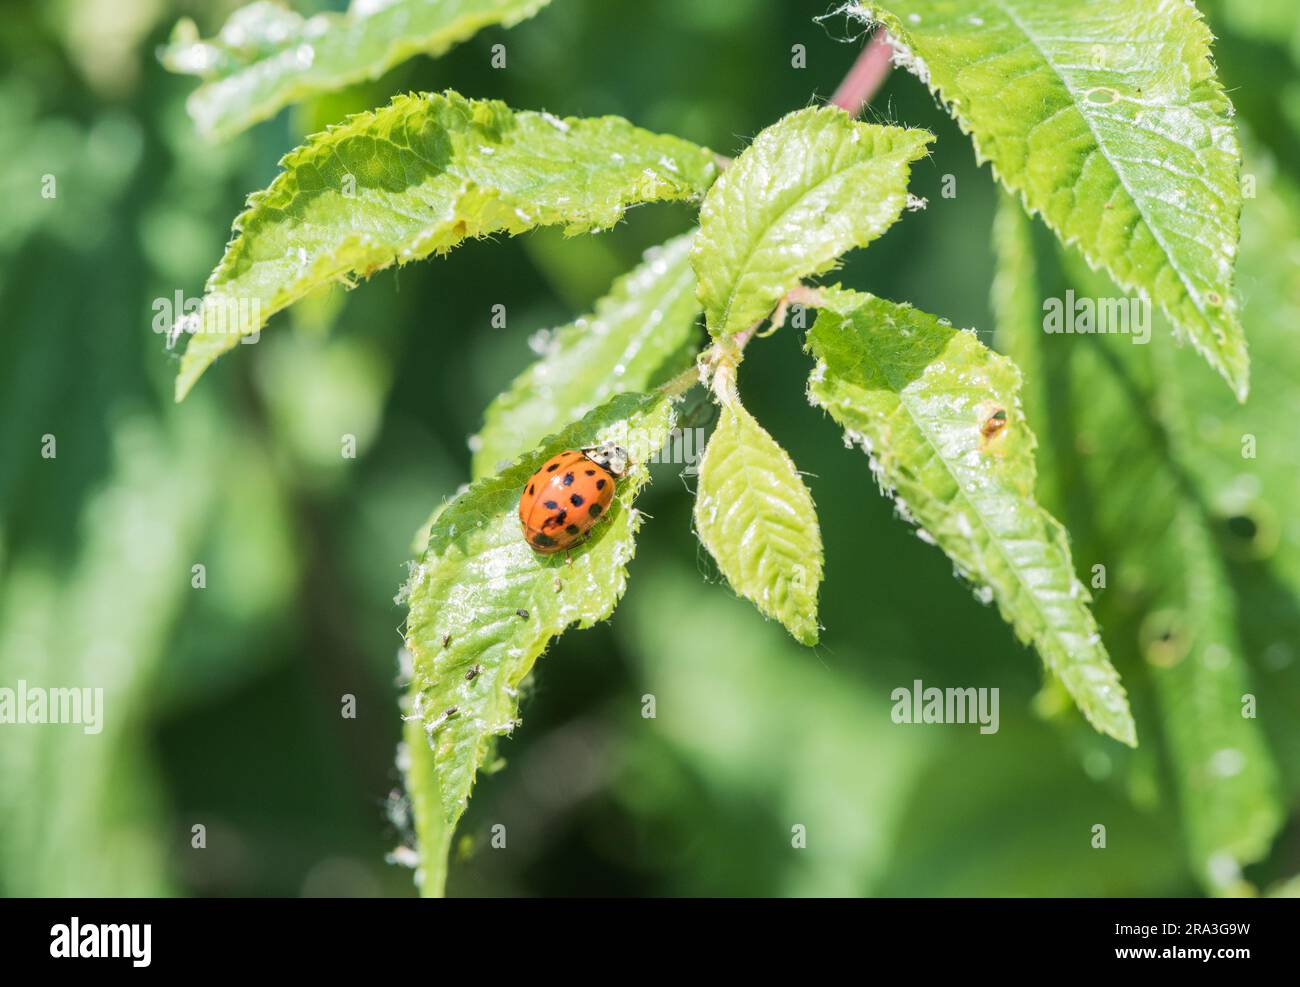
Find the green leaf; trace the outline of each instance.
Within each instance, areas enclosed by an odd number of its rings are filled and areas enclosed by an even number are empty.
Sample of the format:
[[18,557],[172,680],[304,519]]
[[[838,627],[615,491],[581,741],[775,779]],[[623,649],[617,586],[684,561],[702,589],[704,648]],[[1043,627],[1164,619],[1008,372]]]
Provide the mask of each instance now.
[[[1245,694],[1260,692],[1261,716],[1276,719],[1285,700],[1274,690],[1252,689],[1242,636],[1255,624],[1278,625],[1259,610],[1264,593],[1239,594],[1215,536],[1216,521],[1206,513],[1226,479],[1243,486],[1240,437],[1268,392],[1260,387],[1244,407],[1192,370],[1174,348],[1135,344],[1133,336],[1047,334],[1032,320],[1014,320],[999,328],[1016,353],[1039,351],[1032,361],[1041,371],[1032,412],[1036,424],[1064,437],[1054,443],[1057,478],[1045,489],[1093,559],[1107,568],[1107,585],[1096,604],[1118,658],[1144,666],[1151,681],[1180,805],[1188,855],[1200,883],[1214,893],[1240,893],[1242,866],[1264,858],[1280,823],[1276,767],[1257,720],[1242,715]],[[1112,298],[1119,290],[1102,274],[1090,272],[1080,257],[1070,256],[1059,271],[1037,270],[1039,281],[1053,275],[1082,295]],[[1237,463],[1216,462],[1205,437],[1220,434],[1221,421],[1237,443]],[[1029,283],[1023,290],[1031,294],[1065,290]],[[1281,242],[1270,235],[1268,249],[1275,255]],[[1034,269],[1015,264],[1023,277],[1034,277]]]
[[509,734],[518,722],[519,687],[551,640],[572,625],[584,628],[609,617],[623,591],[640,518],[631,505],[649,474],[641,464],[619,482],[615,504],[587,543],[567,554],[539,555],[523,540],[518,514],[519,497],[528,478],[551,454],[612,439],[628,448],[634,463],[641,463],[664,443],[672,422],[671,397],[653,393],[618,395],[494,476],[479,480],[435,514],[425,552],[413,571],[405,593],[409,602],[405,641],[414,661],[407,716],[416,718],[422,730],[407,732],[419,740],[407,749],[407,781],[416,813],[426,894],[441,895],[445,852],[479,769],[487,763],[497,737]]
[[1248,389],[1248,358],[1233,287],[1241,197],[1239,178],[1241,157],[1231,109],[1210,57],[1211,34],[1194,6],[1185,0],[1102,0],[1082,5],[1075,0],[893,0],[860,8],[860,17],[882,20],[894,41],[896,60],[917,74],[944,102],[963,130],[972,136],[979,159],[990,161],[997,176],[1067,244],[1076,244],[1092,266],[1105,268],[1120,285],[1154,301],[1243,399]]
[[1049,415],[1044,406],[1053,400],[1048,383],[1052,360],[1065,358],[1064,347],[1059,347],[1049,354],[1038,344],[1043,332],[1043,300],[1039,295],[1038,268],[1030,219],[1016,199],[1006,192],[999,192],[993,230],[996,265],[990,298],[996,328],[995,345],[1019,368],[1024,382],[1020,394],[1025,417],[1041,441],[1036,447],[1037,494],[1049,508],[1060,503],[1064,495],[1058,487],[1065,482],[1057,450],[1070,447],[1074,439],[1068,432],[1070,422],[1062,416]]
[[1155,553],[1165,580],[1155,594],[1143,634],[1146,658],[1152,665],[1166,736],[1175,770],[1191,858],[1202,885],[1217,893],[1235,893],[1241,885],[1241,866],[1264,858],[1284,815],[1276,794],[1277,771],[1256,720],[1245,717],[1243,702],[1251,690],[1237,629],[1238,615],[1227,572],[1215,548],[1212,531],[1194,503],[1185,497],[1166,502],[1166,511],[1173,516],[1169,550]]
[[848,249],[865,246],[894,224],[907,204],[907,184],[911,163],[925,155],[932,136],[928,132],[858,123],[838,107],[819,107],[793,112],[763,131],[723,174],[705,198],[693,259],[709,330],[714,338],[723,338],[762,320],[801,278],[828,271]]
[[[1109,455],[1100,463],[1086,456],[1076,472],[1094,493],[1092,525],[1107,541],[1107,556],[1120,560],[1117,595],[1139,604],[1138,646],[1152,676],[1181,806],[1190,860],[1202,885],[1211,892],[1234,895],[1242,889],[1241,867],[1265,858],[1284,815],[1277,793],[1277,769],[1256,718],[1244,716],[1243,699],[1252,692],[1243,636],[1255,621],[1249,613],[1256,600],[1234,594],[1232,576],[1216,538],[1217,519],[1212,515],[1211,490],[1242,471],[1239,442],[1237,469],[1226,466],[1209,482],[1202,474],[1214,458],[1205,434],[1216,418],[1215,405],[1242,430],[1250,428],[1257,407],[1270,393],[1262,390],[1245,407],[1219,399],[1194,401],[1179,354],[1166,348],[1130,345],[1120,337],[1084,338],[1092,354],[1076,351],[1052,385],[1087,405],[1089,414],[1077,416],[1078,443],[1085,449],[1104,442]],[[1080,258],[1069,256],[1064,266],[1078,290],[1102,297],[1117,290],[1104,276],[1088,271]],[[1105,496],[1122,482],[1132,491],[1126,499]]]
[[[1236,631],[1240,641],[1240,666],[1248,676],[1248,690],[1259,698],[1258,725],[1269,741],[1286,788],[1272,791],[1274,820],[1300,793],[1300,762],[1288,753],[1300,750],[1300,680],[1293,657],[1300,634],[1300,510],[1300,444],[1296,437],[1300,416],[1300,347],[1296,346],[1295,328],[1300,322],[1300,191],[1262,150],[1246,140],[1246,171],[1254,177],[1257,195],[1246,202],[1239,267],[1244,321],[1251,335],[1254,368],[1252,394],[1246,405],[1233,405],[1187,374],[1187,353],[1178,353],[1183,405],[1194,444],[1180,462],[1195,479],[1230,573],[1238,615]],[[1242,863],[1264,858],[1271,841],[1260,838]]]
[[516,378],[512,385],[489,405],[473,460],[473,476],[478,477],[494,472],[502,463],[532,448],[539,440],[618,393],[643,390],[660,383],[664,375],[683,368],[683,353],[691,344],[700,307],[695,295],[696,281],[689,262],[693,231],[648,251],[642,264],[616,281],[591,314],[555,331],[545,344],[544,355]]
[[1239,546],[1250,560],[1264,562],[1300,597],[1300,512],[1290,506],[1300,502],[1300,447],[1295,426],[1300,419],[1300,346],[1296,345],[1295,327],[1300,324],[1300,193],[1277,173],[1277,165],[1262,150],[1248,146],[1247,160],[1257,195],[1248,201],[1243,218],[1243,238],[1239,264],[1244,320],[1249,328],[1256,358],[1251,399],[1244,407],[1231,404],[1187,374],[1186,355],[1177,354],[1188,416],[1194,423],[1195,449],[1185,465],[1195,476],[1211,507],[1222,517],[1251,517],[1258,533],[1250,545]]
[[355,0],[347,13],[322,13],[307,19],[277,3],[259,0],[233,12],[215,40],[200,40],[192,20],[179,21],[169,44],[160,50],[159,57],[169,71],[199,76],[206,81],[187,100],[187,109],[201,132],[212,137],[227,137],[271,116],[284,106],[361,81],[377,79],[394,66],[419,53],[438,56],[485,27],[498,24],[509,27],[532,16],[550,0],[393,0],[380,4]]
[[734,395],[724,405],[701,462],[694,515],[697,534],[735,591],[755,604],[764,615],[779,620],[798,641],[809,646],[818,640],[817,595],[823,568],[822,542],[812,499],[788,454],[757,422]]
[[1031,642],[1092,724],[1100,731],[1133,746],[1137,739],[1126,697],[1088,607],[1088,593],[1076,578],[1064,530],[1035,500],[1034,439],[1019,406],[1020,375],[1014,364],[984,347],[973,332],[959,331],[930,315],[865,294],[838,289],[823,289],[824,304],[808,338],[818,364],[810,383],[810,400],[827,411],[867,453],[879,482],[893,496],[905,518],[918,523],[924,539],[940,546],[984,601],[994,601],[1022,641]]
[[[1088,527],[1097,534],[1095,556],[1111,570],[1102,610],[1108,626],[1133,625],[1134,650],[1150,670],[1181,808],[1189,855],[1199,880],[1209,890],[1221,893],[1237,889],[1241,866],[1263,858],[1282,817],[1276,796],[1276,770],[1256,720],[1243,717],[1242,697],[1251,692],[1240,633],[1249,623],[1236,599],[1199,490],[1189,485],[1187,463],[1197,457],[1199,412],[1186,404],[1168,349],[1136,346],[1118,337],[1083,337],[1047,381],[1075,411],[1075,449],[1104,451],[1074,456],[1075,500],[1089,502]],[[1075,283],[1086,289],[1086,275],[1078,274]]]
[[514,112],[498,101],[474,101],[451,93],[397,96],[388,107],[357,115],[315,137],[282,159],[283,172],[268,189],[250,196],[247,210],[235,220],[235,236],[207,283],[202,309],[178,326],[192,333],[175,386],[179,401],[214,359],[260,329],[271,315],[321,286],[446,252],[469,237],[519,233],[538,226],[563,225],[569,235],[610,228],[633,203],[689,199],[702,195],[717,171],[711,152],[677,138],[650,134],[617,117],[561,120],[544,113]]

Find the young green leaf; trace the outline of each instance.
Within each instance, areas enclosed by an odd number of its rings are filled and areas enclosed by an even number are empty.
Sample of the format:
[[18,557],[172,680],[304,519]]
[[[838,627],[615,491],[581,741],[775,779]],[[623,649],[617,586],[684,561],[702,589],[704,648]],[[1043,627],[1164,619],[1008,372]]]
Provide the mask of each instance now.
[[984,347],[973,332],[958,331],[930,315],[868,295],[840,289],[822,289],[824,303],[808,339],[818,362],[810,383],[810,400],[828,411],[867,452],[880,484],[893,496],[904,516],[918,524],[924,539],[940,546],[984,601],[994,601],[1022,640],[1032,642],[1090,722],[1099,730],[1131,746],[1137,741],[1126,697],[1088,607],[1088,594],[1075,575],[1064,530],[1035,500],[1034,440],[1019,406],[1020,373],[1011,362]]
[[544,113],[514,112],[498,101],[474,101],[451,93],[397,96],[388,107],[357,115],[313,138],[281,160],[284,170],[268,189],[250,196],[247,210],[235,220],[235,236],[208,282],[201,310],[178,327],[194,333],[184,355],[175,388],[179,401],[214,359],[262,327],[270,316],[318,287],[448,251],[466,238],[562,224],[570,235],[612,227],[631,203],[697,198],[708,187],[717,169],[711,152],[678,138],[651,134],[615,117],[562,120]]
[[346,13],[323,12],[308,19],[276,3],[259,0],[233,12],[215,40],[200,40],[192,20],[179,21],[170,42],[158,55],[169,71],[199,76],[205,81],[187,100],[187,109],[201,132],[212,137],[228,137],[270,116],[286,105],[368,79],[377,79],[394,66],[416,54],[439,55],[490,25],[509,27],[532,16],[550,0],[393,0],[380,4],[355,0]]
[[494,476],[479,480],[435,515],[424,554],[413,570],[406,591],[409,607],[405,642],[414,659],[408,714],[422,725],[420,740],[408,750],[408,780],[420,835],[425,894],[441,894],[445,863],[440,857],[466,804],[477,772],[487,761],[497,736],[508,735],[517,724],[519,686],[551,640],[572,625],[584,628],[609,617],[623,591],[640,518],[631,505],[649,474],[641,464],[619,482],[615,505],[587,543],[566,555],[537,555],[524,540],[518,516],[519,498],[529,477],[551,454],[612,439],[627,447],[638,464],[665,442],[672,420],[671,398],[659,393],[618,395]]
[[595,312],[557,330],[545,344],[544,355],[520,374],[509,388],[489,405],[472,463],[475,478],[494,472],[504,462],[535,446],[539,440],[618,393],[643,390],[658,384],[664,375],[683,368],[685,351],[691,344],[700,307],[695,294],[696,282],[689,261],[693,232],[675,238],[647,252],[642,264],[615,282],[609,293],[597,303]]
[[1194,5],[1184,0],[1106,0],[1085,4],[1072,0],[891,0],[859,7],[861,18],[883,21],[891,36],[898,62],[913,71],[941,98],[998,177],[1066,243],[1077,244],[1091,265],[1105,268],[1119,284],[1155,301],[1243,400],[1248,388],[1248,358],[1232,284],[1242,198],[1239,183],[1241,157],[1230,104],[1216,76],[1210,53],[1211,35]]
[[705,199],[692,259],[710,334],[717,340],[762,320],[800,279],[829,270],[844,251],[871,243],[898,219],[907,203],[907,183],[912,162],[924,156],[932,135],[923,131],[858,123],[838,107],[819,107],[793,112],[763,131],[718,180]]
[[812,499],[790,457],[734,397],[724,405],[699,467],[699,480],[694,515],[697,534],[735,591],[755,604],[764,615],[777,619],[803,644],[814,645],[818,640],[817,594],[822,575],[823,557],[821,537]]

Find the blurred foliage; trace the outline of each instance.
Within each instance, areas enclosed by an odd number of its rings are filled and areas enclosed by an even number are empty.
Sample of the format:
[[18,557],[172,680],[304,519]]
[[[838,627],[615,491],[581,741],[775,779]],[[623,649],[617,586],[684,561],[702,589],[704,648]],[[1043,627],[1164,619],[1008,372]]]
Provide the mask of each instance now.
[[[170,403],[177,362],[153,328],[155,300],[198,296],[248,192],[269,184],[281,154],[341,115],[385,104],[396,91],[446,89],[564,115],[615,114],[731,154],[782,113],[827,97],[857,52],[857,27],[837,18],[814,22],[829,4],[557,1],[511,32],[493,26],[437,60],[414,58],[375,80],[290,109],[223,145],[201,141],[183,109],[193,82],[166,74],[154,56],[182,15],[210,37],[236,4],[131,0],[24,1],[0,20],[0,354],[0,683],[104,687],[105,731],[89,737],[73,727],[0,725],[0,892],[7,894],[413,894],[411,873],[383,859],[405,837],[397,787],[399,607],[393,602],[416,527],[471,474],[469,443],[487,406],[533,358],[527,337],[579,315],[651,246],[690,228],[688,207],[637,208],[611,233],[565,241],[554,231],[466,245],[445,259],[378,276],[349,294],[335,288],[276,317],[281,327],[214,370],[184,406]],[[558,640],[524,700],[524,726],[499,749],[512,768],[480,779],[449,880],[451,894],[1195,894],[1199,889],[1154,697],[1134,692],[1141,748],[1129,753],[1064,710],[994,610],[978,606],[939,552],[915,539],[802,390],[800,334],[783,331],[751,348],[744,379],[746,405],[809,475],[826,542],[822,645],[803,650],[724,589],[693,535],[681,467],[662,466],[638,504],[649,515],[615,620]],[[838,280],[991,332],[993,183],[956,127],[912,77],[895,72],[867,116],[932,129],[938,141],[914,170],[911,191],[931,202],[849,261]],[[1244,874],[1253,886],[1283,894],[1300,868],[1299,611],[1300,546],[1286,533],[1262,566],[1246,544],[1227,572],[1237,598],[1253,601],[1240,641],[1279,773],[1287,819],[1268,856]],[[1291,197],[1300,142],[1293,4],[1268,4],[1269,20],[1220,0],[1206,4],[1226,85]],[[893,725],[890,691],[913,683],[1001,688],[1001,730]],[[1248,340],[1294,328],[1296,263],[1285,273],[1240,271]],[[1297,448],[1294,380],[1270,380],[1263,356],[1255,391],[1268,405],[1260,447]],[[1264,531],[1292,532],[1295,505],[1260,492],[1248,513]],[[1296,259],[1297,227],[1282,220],[1267,228],[1276,255]],[[1042,428],[1043,470],[1066,455],[1072,435]],[[1177,353],[1193,399],[1222,383]],[[1093,532],[1064,509],[1083,570]],[[1126,635],[1129,615],[1101,608],[1104,635]],[[509,70],[491,69],[491,45],[508,45]],[[1108,849],[1091,849],[1091,827],[1107,825]],[[41,458],[43,436],[57,437],[57,459]],[[793,44],[806,45],[807,68],[791,66]],[[344,694],[356,696],[356,719],[339,715]],[[490,847],[495,824],[509,833],[505,851]],[[807,850],[792,850],[794,826],[806,827]],[[206,849],[191,848],[193,826],[206,826]],[[341,456],[342,435],[356,437],[356,459]],[[193,565],[205,565],[206,588],[192,588]],[[56,177],[57,197],[41,197],[44,175]],[[955,176],[956,198],[941,196],[942,176]],[[304,15],[342,5],[295,3]],[[1122,664],[1127,685],[1144,672]]]

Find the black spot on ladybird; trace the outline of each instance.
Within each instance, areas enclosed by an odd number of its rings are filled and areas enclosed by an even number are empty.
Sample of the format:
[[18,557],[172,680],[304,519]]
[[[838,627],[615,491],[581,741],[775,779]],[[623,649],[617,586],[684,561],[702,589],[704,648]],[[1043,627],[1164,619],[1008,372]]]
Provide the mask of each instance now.
[[559,464],[557,463],[552,463],[546,467],[547,472],[553,472],[558,468]]
[[605,487],[607,481],[604,479],[600,479],[596,481],[596,487],[599,491]]
[[573,524],[569,524],[565,529],[567,534],[571,536],[575,536],[579,534],[580,530],[578,526]]
[[567,472],[562,479],[562,485],[567,487],[572,485],[575,478],[573,472]]
[[594,476],[596,471],[592,469],[588,469],[584,471],[586,476]]
[[532,496],[535,492],[534,484],[530,483],[528,489],[528,494]]
[[570,503],[575,507],[579,507],[583,505],[584,501],[583,497],[577,493],[570,496]]
[[553,500],[546,500],[543,505],[547,510],[556,510],[558,507],[558,503]]
[[552,547],[556,544],[556,540],[545,534],[538,534],[533,538],[533,543],[539,547],[546,548]]
[[593,503],[588,510],[591,517],[599,517],[603,510],[599,503]]

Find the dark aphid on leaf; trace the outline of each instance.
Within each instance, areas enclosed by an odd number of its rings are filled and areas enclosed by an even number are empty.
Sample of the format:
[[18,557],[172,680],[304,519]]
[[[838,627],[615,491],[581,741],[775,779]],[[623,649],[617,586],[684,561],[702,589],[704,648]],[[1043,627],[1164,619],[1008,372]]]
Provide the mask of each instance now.
[[627,470],[627,453],[616,445],[603,445],[579,450],[567,450],[552,457],[530,477],[521,494],[519,512],[525,538],[530,546],[539,554],[551,554],[573,548],[588,537],[592,529],[608,512],[613,500],[617,481]]

